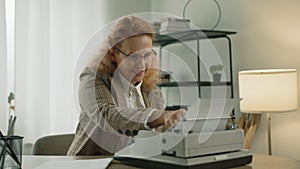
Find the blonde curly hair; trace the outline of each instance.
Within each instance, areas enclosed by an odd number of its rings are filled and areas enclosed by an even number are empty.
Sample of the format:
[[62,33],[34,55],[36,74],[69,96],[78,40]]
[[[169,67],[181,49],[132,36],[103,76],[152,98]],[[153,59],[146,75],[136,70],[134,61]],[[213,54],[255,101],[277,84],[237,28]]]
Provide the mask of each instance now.
[[[113,74],[117,68],[116,64],[111,61],[110,56],[110,49],[117,47],[121,47],[122,43],[125,40],[130,37],[142,35],[146,35],[154,39],[154,30],[151,24],[139,17],[133,15],[130,15],[119,18],[111,28],[105,40],[102,42],[101,47],[98,53],[94,58],[89,64],[89,66],[98,69],[100,72],[110,74],[108,75],[113,76]],[[156,88],[156,84],[158,83],[159,79],[158,61],[155,55],[153,59],[152,57],[152,62],[146,72],[143,82],[143,86],[148,89],[152,89]]]

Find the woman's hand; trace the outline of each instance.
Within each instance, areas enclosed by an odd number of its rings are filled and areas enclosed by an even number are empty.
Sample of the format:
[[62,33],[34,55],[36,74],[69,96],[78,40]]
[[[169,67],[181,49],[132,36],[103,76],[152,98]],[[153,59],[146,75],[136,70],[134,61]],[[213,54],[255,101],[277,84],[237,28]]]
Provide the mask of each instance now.
[[182,109],[178,109],[180,110],[171,111],[167,111],[159,110],[154,111],[150,118],[149,119],[147,125],[151,128],[156,128],[161,126],[165,126],[162,128],[167,128],[169,129],[175,127],[179,120],[186,114],[186,110]]

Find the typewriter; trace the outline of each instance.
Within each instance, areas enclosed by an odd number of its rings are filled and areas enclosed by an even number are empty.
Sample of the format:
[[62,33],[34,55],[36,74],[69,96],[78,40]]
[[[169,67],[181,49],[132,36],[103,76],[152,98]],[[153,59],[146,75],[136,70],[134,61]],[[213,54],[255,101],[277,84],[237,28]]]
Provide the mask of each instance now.
[[178,123],[176,127],[163,133],[159,133],[155,131],[140,131],[135,139],[134,143],[123,149],[115,154],[114,159],[125,163],[131,165],[144,168],[168,168],[181,169],[185,168],[216,169],[228,168],[240,166],[248,164],[252,162],[252,153],[248,150],[243,149],[244,143],[244,133],[242,129],[226,129],[226,124],[235,105],[238,104],[239,100],[229,99],[199,99],[196,103],[189,107],[186,116]]

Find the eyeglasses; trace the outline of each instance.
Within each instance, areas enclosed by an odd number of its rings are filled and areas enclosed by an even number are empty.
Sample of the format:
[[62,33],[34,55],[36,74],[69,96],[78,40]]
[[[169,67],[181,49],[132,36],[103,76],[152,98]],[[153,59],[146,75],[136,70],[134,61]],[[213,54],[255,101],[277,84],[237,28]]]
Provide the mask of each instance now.
[[157,54],[154,49],[148,50],[143,50],[135,52],[131,54],[127,54],[123,51],[116,47],[114,47],[117,51],[126,56],[130,59],[135,60],[140,59],[138,58],[143,57],[144,60],[148,60],[150,59]]

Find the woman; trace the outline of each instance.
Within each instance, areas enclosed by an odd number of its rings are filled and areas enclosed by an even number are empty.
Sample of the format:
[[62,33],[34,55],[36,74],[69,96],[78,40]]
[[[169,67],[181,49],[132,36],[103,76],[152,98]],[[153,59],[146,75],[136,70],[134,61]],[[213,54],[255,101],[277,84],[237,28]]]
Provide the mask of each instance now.
[[163,100],[161,96],[161,92],[157,89],[156,85],[159,79],[157,65],[156,53],[152,48],[152,41],[154,36],[154,32],[152,26],[144,20],[135,16],[125,16],[116,21],[110,30],[107,37],[101,46],[100,52],[84,70],[80,76],[79,100],[81,108],[80,120],[76,130],[76,134],[72,144],[69,149],[68,155],[108,155],[116,152],[132,143],[132,137],[138,134],[139,130],[155,130],[162,132],[167,129],[174,127],[180,118],[185,114],[185,110],[169,111],[164,111]]

